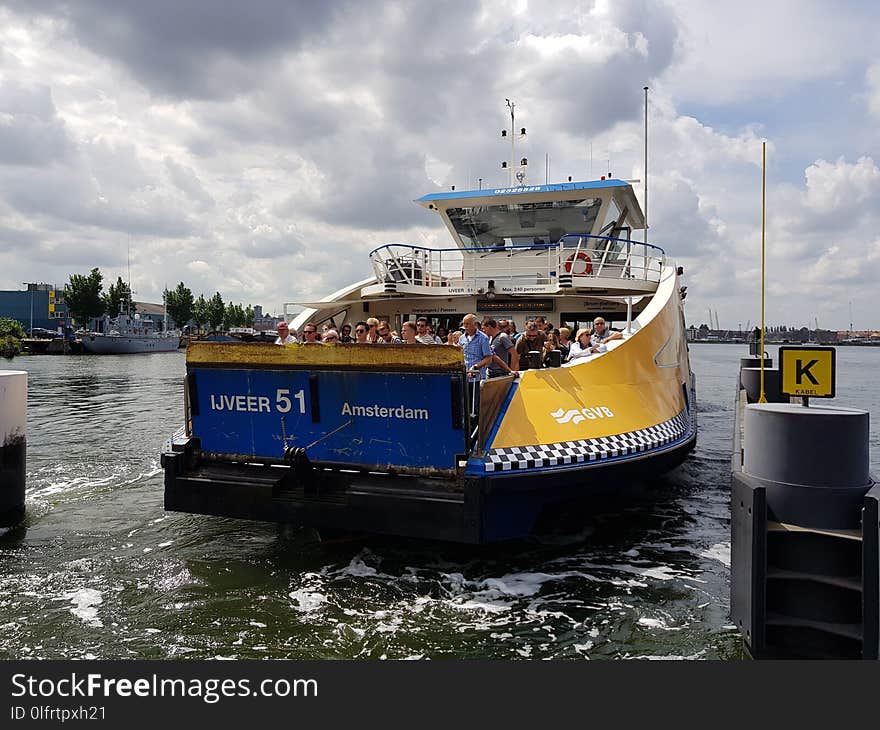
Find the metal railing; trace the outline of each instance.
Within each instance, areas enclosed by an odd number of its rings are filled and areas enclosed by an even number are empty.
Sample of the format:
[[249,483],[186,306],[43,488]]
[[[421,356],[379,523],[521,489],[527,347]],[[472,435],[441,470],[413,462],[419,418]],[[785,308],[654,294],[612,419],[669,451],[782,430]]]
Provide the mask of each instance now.
[[627,239],[581,234],[566,234],[559,241],[560,276],[570,275],[574,278],[586,276],[647,281],[659,283],[665,260],[665,252],[657,246]]
[[508,245],[492,248],[452,248],[434,249],[400,243],[386,244],[368,254],[378,282],[395,286],[400,284],[454,292],[475,290],[493,280],[496,292],[528,293],[570,286],[589,287],[591,279],[619,279],[623,282],[659,282],[665,261],[664,250],[652,245],[624,239],[584,234],[565,234],[556,244]]

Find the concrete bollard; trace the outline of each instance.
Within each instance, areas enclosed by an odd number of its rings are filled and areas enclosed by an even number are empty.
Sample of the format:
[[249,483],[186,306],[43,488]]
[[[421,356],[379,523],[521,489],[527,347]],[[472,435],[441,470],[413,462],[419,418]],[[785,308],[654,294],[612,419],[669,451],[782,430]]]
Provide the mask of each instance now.
[[10,527],[20,522],[24,515],[25,507],[26,443],[27,393],[27,373],[23,371],[0,371],[0,445],[0,515],[0,527]]
[[788,403],[749,404],[745,410],[743,472],[765,483],[767,488],[767,506],[776,520],[816,528],[845,529],[860,527],[863,497],[873,485],[869,470],[869,414],[862,410],[821,405],[806,407]]

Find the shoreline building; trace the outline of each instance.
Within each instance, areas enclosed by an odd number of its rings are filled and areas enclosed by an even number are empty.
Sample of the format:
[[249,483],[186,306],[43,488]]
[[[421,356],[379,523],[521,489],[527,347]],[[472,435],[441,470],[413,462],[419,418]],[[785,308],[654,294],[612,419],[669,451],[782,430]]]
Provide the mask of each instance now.
[[274,333],[278,323],[285,320],[281,317],[265,314],[264,315],[262,305],[253,305],[254,317],[253,329],[259,332],[270,332]]
[[68,311],[63,298],[63,288],[59,289],[53,284],[24,282],[25,290],[0,290],[0,317],[18,320],[27,332],[34,328],[50,329],[56,331],[70,324]]

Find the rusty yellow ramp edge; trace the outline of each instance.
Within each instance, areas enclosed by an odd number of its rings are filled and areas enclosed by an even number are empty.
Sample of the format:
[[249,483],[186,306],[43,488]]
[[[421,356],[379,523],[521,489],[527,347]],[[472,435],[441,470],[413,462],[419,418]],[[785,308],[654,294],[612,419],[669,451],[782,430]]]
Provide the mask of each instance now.
[[186,349],[186,365],[235,366],[272,366],[325,369],[358,369],[388,371],[464,371],[463,348],[445,345],[358,345],[350,344],[328,345],[314,345],[296,344],[281,346],[265,343],[239,343],[193,342]]

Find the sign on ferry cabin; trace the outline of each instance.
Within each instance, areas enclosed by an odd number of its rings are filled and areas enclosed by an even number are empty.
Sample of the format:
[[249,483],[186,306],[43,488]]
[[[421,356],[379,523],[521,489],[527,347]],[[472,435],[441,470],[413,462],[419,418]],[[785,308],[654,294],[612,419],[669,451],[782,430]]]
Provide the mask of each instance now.
[[783,347],[779,347],[779,362],[781,382],[781,393],[793,397],[816,397],[833,398],[835,394],[836,368],[836,351],[834,347]]

